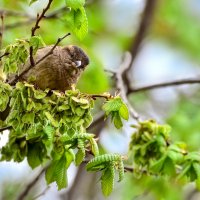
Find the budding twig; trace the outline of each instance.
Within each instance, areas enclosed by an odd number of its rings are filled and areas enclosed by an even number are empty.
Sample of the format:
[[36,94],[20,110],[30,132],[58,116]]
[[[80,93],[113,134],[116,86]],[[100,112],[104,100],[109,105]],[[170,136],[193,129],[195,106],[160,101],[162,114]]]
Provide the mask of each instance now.
[[[52,2],[53,2],[53,0],[49,0],[49,1],[46,7],[45,7],[40,15],[38,13],[37,16],[35,25],[31,30],[31,35],[32,37],[36,35],[35,34],[36,30],[40,28],[39,23],[45,16],[45,14],[50,7]],[[35,64],[33,56],[33,48],[31,45],[30,50],[30,60],[31,66],[34,66]]]

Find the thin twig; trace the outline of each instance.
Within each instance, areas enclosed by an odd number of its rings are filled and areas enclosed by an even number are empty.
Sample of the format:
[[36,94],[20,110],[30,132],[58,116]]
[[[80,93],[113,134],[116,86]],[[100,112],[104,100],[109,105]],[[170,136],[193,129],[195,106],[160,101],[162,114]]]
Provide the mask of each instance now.
[[[4,27],[4,13],[2,12],[0,12],[1,23],[0,34],[0,49],[1,51],[3,41],[3,37]],[[0,58],[1,60],[1,56]]]
[[88,95],[93,99],[96,100],[96,98],[103,98],[107,100],[113,96],[108,93],[104,93],[106,94],[92,94]]
[[142,92],[148,90],[156,89],[166,87],[171,87],[169,86],[174,87],[179,85],[192,84],[198,84],[200,83],[200,79],[190,78],[185,79],[177,80],[173,81],[160,83],[149,85],[142,87],[134,88],[130,88],[127,92],[127,94],[139,92]]
[[70,35],[70,33],[67,33],[67,34],[60,38],[59,37],[57,41],[48,53],[47,51],[47,54],[46,54],[40,59],[36,62],[34,66],[30,65],[29,66],[29,67],[18,75],[13,78],[13,79],[7,82],[11,85],[12,85],[16,83],[19,79],[31,69],[37,65],[50,55],[52,54],[54,50],[62,40],[66,38],[66,37]]
[[40,179],[43,174],[47,168],[49,166],[45,166],[47,167],[44,167],[34,179],[28,184],[27,185],[20,195],[18,196],[17,200],[21,200],[25,199],[30,191],[36,184]]
[[129,102],[129,101],[126,94],[127,94],[126,90],[122,76],[123,72],[128,68],[130,64],[132,59],[131,58],[131,54],[127,52],[126,52],[124,59],[122,63],[119,68],[119,70],[116,74],[116,79],[117,89],[119,89],[120,93],[120,94],[122,98],[129,108],[130,113],[132,117],[138,121],[139,121],[139,116],[138,114],[133,108]]
[[10,126],[6,126],[8,127],[4,127],[0,128],[0,132],[2,132],[6,130],[8,130],[12,127]]
[[[38,13],[37,15],[37,19],[34,27],[32,27],[31,32],[31,37],[35,36],[35,34],[36,30],[40,28],[39,24],[41,20],[45,17],[45,13],[47,12],[50,7],[52,2],[53,2],[53,0],[49,0],[49,1],[46,7],[45,7],[40,15]],[[33,56],[33,48],[31,45],[30,49],[30,53],[29,51],[30,55],[30,61],[32,67],[33,65],[34,67],[35,63]]]
[[48,186],[44,189],[45,190],[36,196],[32,198],[34,199],[32,200],[38,199],[40,197],[45,195],[46,193],[50,188],[50,186]]
[[8,51],[7,53],[6,51],[4,54],[0,56],[0,60],[4,57],[9,55]]
[[[38,18],[29,17],[29,19],[27,20],[14,23],[9,24],[5,26],[5,29],[8,30],[14,28],[19,28],[20,26],[24,26],[29,24],[36,20]],[[63,12],[65,12],[69,11],[69,9],[65,7],[63,7],[57,10],[53,11],[47,15],[45,16],[44,20],[50,19],[54,19],[59,17]]]
[[127,87],[129,87],[129,85],[128,74],[133,65],[133,63],[138,53],[142,43],[147,33],[151,23],[153,16],[153,12],[154,14],[155,7],[157,0],[146,0],[146,2],[144,10],[142,16],[142,18],[135,36],[134,39],[134,43],[131,48],[130,50],[132,57],[132,59],[128,68],[124,71],[122,75],[124,82]]

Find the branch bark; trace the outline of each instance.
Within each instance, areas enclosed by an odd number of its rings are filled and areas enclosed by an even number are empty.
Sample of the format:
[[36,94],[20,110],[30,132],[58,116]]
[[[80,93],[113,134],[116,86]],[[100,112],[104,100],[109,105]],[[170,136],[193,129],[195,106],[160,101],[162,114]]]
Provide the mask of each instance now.
[[153,18],[153,14],[155,9],[157,0],[146,0],[146,2],[145,7],[143,12],[141,21],[135,36],[134,43],[131,48],[130,50],[132,58],[132,59],[128,68],[124,71],[122,75],[124,82],[127,87],[129,87],[130,83],[129,85],[128,73],[132,67],[134,61],[140,49],[142,43],[149,29],[151,22]]
[[149,90],[161,88],[166,87],[171,87],[169,86],[173,87],[181,85],[190,84],[198,84],[200,83],[200,79],[190,78],[185,78],[187,79],[176,80],[168,82],[159,83],[145,86],[143,87],[133,88],[129,88],[127,92],[127,94],[135,93],[137,92],[141,92]]
[[27,185],[20,195],[18,196],[17,200],[21,200],[25,199],[30,191],[37,183],[40,179],[43,174],[47,168],[49,166],[45,166],[47,167],[44,167],[34,179],[28,184]]
[[[50,7],[52,2],[53,2],[53,0],[49,0],[49,1],[46,7],[45,7],[40,15],[38,13],[37,18],[37,19],[34,27],[32,27],[31,32],[31,37],[35,36],[35,34],[36,30],[40,28],[39,24],[41,20],[45,17],[45,13],[47,12]],[[34,67],[35,63],[33,56],[33,48],[31,45],[30,50],[30,61],[32,67],[33,65]]]

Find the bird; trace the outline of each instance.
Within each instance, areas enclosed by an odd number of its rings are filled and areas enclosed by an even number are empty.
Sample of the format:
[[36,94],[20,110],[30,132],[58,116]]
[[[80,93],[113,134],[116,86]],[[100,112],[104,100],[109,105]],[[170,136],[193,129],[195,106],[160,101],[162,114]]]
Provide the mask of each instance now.
[[[33,84],[37,88],[43,90],[48,89],[53,90],[57,90],[61,92],[72,89],[72,88],[77,82],[81,74],[89,63],[89,59],[87,55],[80,47],[73,45],[64,46],[64,47],[60,46],[56,46],[51,54],[46,57],[47,53],[51,51],[54,45],[51,45],[38,49],[37,53],[33,56],[36,65],[32,67],[17,80],[20,81],[25,81]],[[20,71],[18,73],[20,74],[30,67],[30,59],[24,64],[24,65],[20,67]],[[0,113],[0,120],[5,120],[7,116],[10,109],[9,108],[4,111]],[[13,75],[7,77],[9,81],[15,76]],[[17,83],[12,82],[12,85]],[[37,62],[40,61],[42,62]]]
[[[53,53],[48,56],[40,62],[34,66],[19,78],[19,81],[26,81],[34,84],[38,88],[44,90],[48,88],[52,90],[56,90],[63,91],[71,89],[72,85],[76,84],[81,74],[89,63],[89,59],[85,52],[79,47],[74,45],[64,46],[66,47],[57,46],[53,51]],[[50,52],[53,46],[49,46],[39,49],[34,57],[35,63],[42,59],[48,52]],[[19,71],[19,74],[27,69],[31,65],[29,60],[25,65],[21,67],[21,71]]]

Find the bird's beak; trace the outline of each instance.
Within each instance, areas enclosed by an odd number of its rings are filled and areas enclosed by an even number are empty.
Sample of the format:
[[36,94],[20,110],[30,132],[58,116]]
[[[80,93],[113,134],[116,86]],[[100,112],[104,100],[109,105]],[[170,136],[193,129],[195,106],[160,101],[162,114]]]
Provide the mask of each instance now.
[[76,66],[77,68],[81,66],[82,64],[83,63],[79,60],[77,61],[75,61]]

